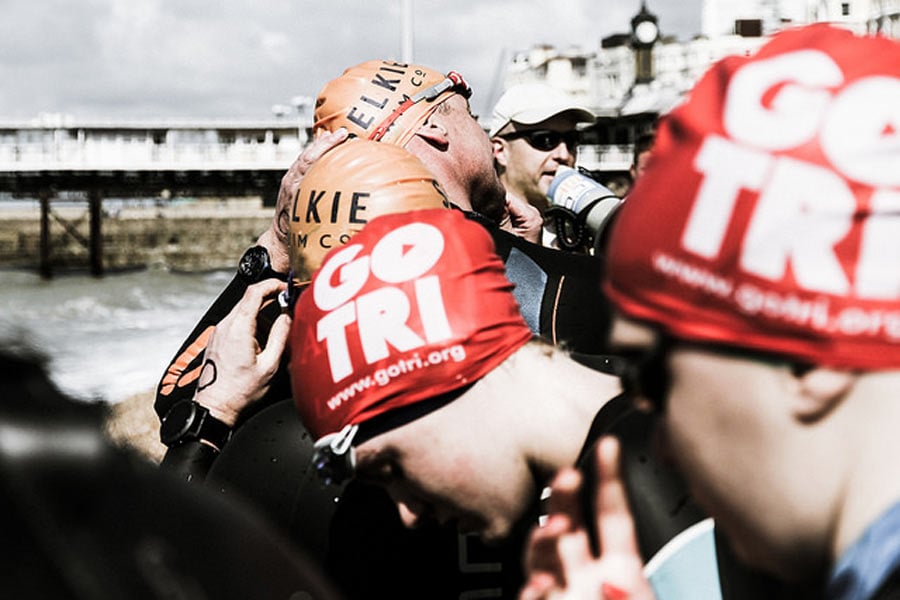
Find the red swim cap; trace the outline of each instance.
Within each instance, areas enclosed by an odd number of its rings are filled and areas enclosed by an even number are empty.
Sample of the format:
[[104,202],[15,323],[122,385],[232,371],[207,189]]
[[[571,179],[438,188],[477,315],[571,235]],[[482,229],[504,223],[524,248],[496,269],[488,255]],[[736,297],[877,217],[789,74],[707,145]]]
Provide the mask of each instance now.
[[389,411],[455,390],[480,379],[533,337],[522,316],[489,233],[456,210],[431,209],[381,216],[371,221],[346,246],[331,251],[296,305],[290,341],[293,395],[303,422],[316,439]]
[[610,238],[607,293],[626,315],[662,326],[679,339],[717,342],[775,352],[813,363],[843,368],[879,369],[900,367],[900,50],[900,44],[887,38],[861,37],[823,24],[779,33],[752,58],[730,57],[715,65],[694,88],[688,100],[662,122],[648,169],[624,204]]

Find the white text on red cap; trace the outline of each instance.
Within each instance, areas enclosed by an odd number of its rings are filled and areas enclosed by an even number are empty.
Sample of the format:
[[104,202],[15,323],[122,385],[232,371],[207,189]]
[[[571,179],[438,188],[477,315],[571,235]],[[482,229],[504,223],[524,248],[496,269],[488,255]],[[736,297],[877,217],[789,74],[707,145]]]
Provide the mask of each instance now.
[[[747,64],[736,71],[728,88],[724,109],[724,128],[730,139],[711,134],[704,140],[693,165],[704,176],[681,239],[684,249],[709,260],[719,256],[741,192],[757,192],[756,206],[743,236],[739,267],[747,273],[773,281],[782,280],[790,263],[799,286],[812,292],[883,299],[900,297],[900,268],[885,278],[883,255],[900,255],[900,218],[868,219],[862,231],[855,273],[845,274],[834,248],[850,233],[860,200],[845,177],[874,188],[869,202],[873,213],[900,213],[900,149],[900,78],[876,75],[860,79],[834,93],[845,80],[840,68],[827,54],[813,50],[802,50]],[[777,154],[806,144],[815,140],[831,167]]]
[[[439,278],[435,275],[422,277],[441,259],[445,245],[442,233],[434,226],[423,223],[411,223],[389,233],[377,242],[369,255],[359,255],[365,248],[360,244],[351,244],[333,255],[323,265],[312,287],[313,299],[317,307],[326,313],[317,323],[317,340],[325,342],[333,382],[340,381],[354,372],[347,331],[349,325],[356,323],[364,358],[367,364],[387,358],[390,352],[388,345],[405,352],[450,338],[452,334],[446,312]],[[385,285],[357,296],[371,276],[386,284],[413,282],[413,295],[395,286]],[[422,326],[420,331],[415,331],[407,324],[413,307],[418,310]]]

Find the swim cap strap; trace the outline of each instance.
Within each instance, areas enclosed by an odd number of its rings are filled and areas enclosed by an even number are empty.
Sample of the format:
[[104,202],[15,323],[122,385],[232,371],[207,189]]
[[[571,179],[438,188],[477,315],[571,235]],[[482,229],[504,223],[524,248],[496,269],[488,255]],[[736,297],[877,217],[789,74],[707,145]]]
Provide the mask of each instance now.
[[456,91],[467,98],[471,96],[471,89],[461,75],[454,71],[450,71],[444,80],[423,90],[411,97],[406,98],[401,104],[377,126],[368,139],[378,141],[387,133],[393,123],[411,107],[421,101],[432,101],[446,91],[459,87]]

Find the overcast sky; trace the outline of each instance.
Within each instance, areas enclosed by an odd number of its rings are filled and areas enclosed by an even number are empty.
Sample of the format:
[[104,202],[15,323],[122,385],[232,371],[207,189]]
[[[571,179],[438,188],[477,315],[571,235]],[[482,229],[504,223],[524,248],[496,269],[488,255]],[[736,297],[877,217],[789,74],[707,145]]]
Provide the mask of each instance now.
[[[0,0],[0,120],[32,118],[40,113],[63,113],[85,118],[269,118],[273,104],[287,104],[295,96],[314,96],[321,86],[348,66],[373,58],[401,58],[401,0],[43,0]],[[414,61],[441,70],[458,69],[474,87],[473,108],[484,113],[502,60],[539,42],[595,50],[603,36],[628,31],[630,18],[640,9],[640,0],[412,0],[415,37]],[[658,15],[662,32],[685,40],[700,31],[701,0],[648,0],[648,9]]]

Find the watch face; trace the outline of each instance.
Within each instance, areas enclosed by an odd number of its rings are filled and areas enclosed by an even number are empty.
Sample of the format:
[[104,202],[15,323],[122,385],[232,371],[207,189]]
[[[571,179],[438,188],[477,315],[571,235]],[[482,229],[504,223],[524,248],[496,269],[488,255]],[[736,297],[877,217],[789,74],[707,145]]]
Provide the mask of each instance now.
[[196,405],[190,401],[181,401],[172,406],[162,421],[160,429],[160,439],[164,444],[169,445],[179,441],[191,428],[194,423],[196,409]]
[[264,272],[269,266],[269,258],[268,253],[264,247],[260,246],[255,246],[250,248],[244,253],[239,262],[238,271],[241,276],[254,283],[260,280]]
[[658,27],[651,21],[641,21],[635,28],[635,38],[640,42],[644,44],[651,44],[656,40],[658,33]]

